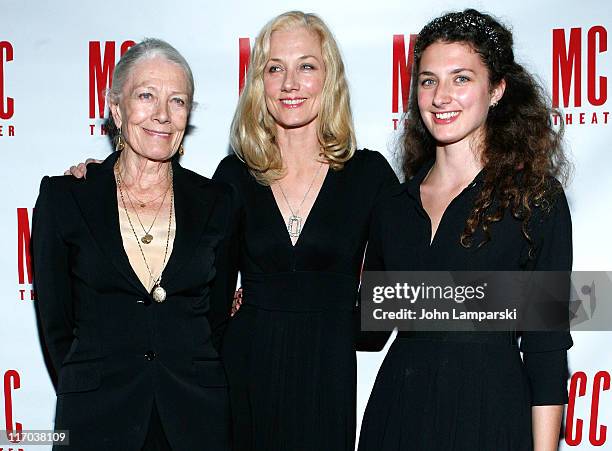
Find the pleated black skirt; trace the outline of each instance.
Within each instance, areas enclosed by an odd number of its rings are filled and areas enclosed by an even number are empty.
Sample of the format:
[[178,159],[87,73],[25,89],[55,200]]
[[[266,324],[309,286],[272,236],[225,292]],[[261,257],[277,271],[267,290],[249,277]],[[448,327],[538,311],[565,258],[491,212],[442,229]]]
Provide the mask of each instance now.
[[235,451],[353,451],[355,446],[356,410],[356,356],[353,343],[353,320],[351,299],[347,293],[352,293],[354,302],[355,280],[334,274],[293,273],[270,276],[243,276],[244,298],[243,305],[230,323],[224,338],[222,355],[229,382],[233,429],[234,447]]
[[398,337],[391,347],[381,367],[368,403],[362,424],[358,451],[532,451],[530,390],[517,345],[510,334],[443,334],[439,337],[416,333]]

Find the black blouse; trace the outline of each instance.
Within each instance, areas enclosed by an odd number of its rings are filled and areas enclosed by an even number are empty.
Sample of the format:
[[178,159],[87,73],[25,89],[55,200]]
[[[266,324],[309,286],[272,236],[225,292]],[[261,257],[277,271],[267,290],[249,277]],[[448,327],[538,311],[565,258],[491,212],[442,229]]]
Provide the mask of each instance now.
[[303,226],[299,239],[292,245],[285,222],[275,201],[271,188],[258,183],[250,173],[246,165],[234,155],[227,156],[219,165],[213,178],[233,185],[238,193],[242,207],[240,257],[238,268],[243,273],[265,274],[301,271],[327,271],[358,278],[365,246],[367,241],[372,210],[382,193],[397,185],[397,178],[386,160],[380,153],[365,149],[358,150],[341,171],[328,170],[319,193]]
[[[483,183],[482,171],[449,205],[443,215],[435,236],[430,245],[431,225],[429,217],[421,204],[420,185],[433,165],[431,160],[409,181],[399,186],[385,201],[380,203],[375,213],[366,260],[366,270],[408,271],[412,270],[427,271],[459,270],[516,271],[524,270],[553,271],[572,270],[572,235],[570,214],[566,198],[562,191],[555,199],[550,210],[534,207],[529,229],[536,255],[529,256],[529,244],[521,232],[522,221],[515,219],[508,210],[501,221],[490,224],[491,240],[482,246],[477,246],[485,237],[481,229],[473,235],[473,246],[467,249],[460,244],[460,238],[476,198]],[[522,332],[520,348],[524,353],[524,364],[531,384],[533,405],[561,404],[566,402],[567,361],[566,352],[573,344],[569,332]]]

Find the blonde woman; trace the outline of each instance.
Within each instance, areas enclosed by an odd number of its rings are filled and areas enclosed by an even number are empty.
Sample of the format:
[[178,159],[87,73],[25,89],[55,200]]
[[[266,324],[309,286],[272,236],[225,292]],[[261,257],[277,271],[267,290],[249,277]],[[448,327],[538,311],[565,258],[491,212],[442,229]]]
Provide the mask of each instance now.
[[270,20],[256,39],[247,80],[232,124],[231,141],[236,154],[222,160],[214,177],[235,186],[242,204],[239,262],[234,265],[242,272],[243,304],[229,324],[221,349],[230,385],[235,450],[284,451],[354,450],[355,435],[356,366],[353,317],[357,294],[360,268],[368,235],[371,212],[381,193],[398,182],[386,159],[375,151],[357,150],[343,63],[335,39],[321,19],[312,14],[289,12]]

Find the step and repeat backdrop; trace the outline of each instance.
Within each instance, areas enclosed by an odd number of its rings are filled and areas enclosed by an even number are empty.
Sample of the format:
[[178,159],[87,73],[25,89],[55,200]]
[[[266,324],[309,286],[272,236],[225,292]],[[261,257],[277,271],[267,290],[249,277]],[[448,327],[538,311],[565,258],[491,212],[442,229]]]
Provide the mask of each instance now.
[[[193,0],[169,2],[150,0],[146,3],[109,0],[104,2],[4,0],[0,1],[0,187],[3,198],[0,213],[0,430],[47,430],[53,427],[55,395],[44,361],[35,315],[34,279],[29,252],[32,212],[42,176],[61,174],[67,167],[88,157],[103,158],[112,151],[102,123],[107,110],[102,92],[111,84],[110,75],[118,58],[129,46],[145,37],[158,37],[172,43],[189,61],[195,74],[197,107],[191,118],[193,130],[186,139],[182,165],[210,177],[219,161],[229,152],[228,130],[249,60],[250,49],[260,28],[272,17],[290,8],[317,13],[327,22],[339,42],[347,68],[359,146],[379,150],[394,163],[398,124],[408,104],[413,37],[427,21],[446,11],[475,7],[494,15],[513,28],[516,58],[537,74],[566,123],[566,146],[576,169],[567,191],[574,224],[574,270],[603,271],[612,269],[612,176],[612,165],[609,86],[612,56],[608,49],[612,27],[612,13],[604,0],[515,2],[505,0],[408,2],[394,0],[364,1],[245,1],[205,2]],[[574,333],[575,346],[570,350],[570,399],[560,449],[612,449],[612,332],[595,331]],[[362,414],[384,352],[359,355],[359,419]],[[33,450],[50,448],[15,443],[0,446],[0,450]]]

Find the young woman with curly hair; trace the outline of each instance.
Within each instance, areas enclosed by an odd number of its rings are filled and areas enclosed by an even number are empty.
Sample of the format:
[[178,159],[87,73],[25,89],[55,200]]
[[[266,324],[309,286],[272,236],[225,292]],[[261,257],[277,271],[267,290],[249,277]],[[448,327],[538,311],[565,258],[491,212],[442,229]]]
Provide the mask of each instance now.
[[[562,130],[555,130],[551,123],[552,111],[535,79],[514,59],[512,32],[490,16],[471,9],[443,15],[423,27],[415,46],[412,96],[403,137],[403,168],[407,181],[375,211],[366,260],[366,270],[473,271],[570,270],[572,262],[571,221],[567,202],[557,177],[564,179],[568,168],[561,146]],[[359,451],[455,450],[556,450],[566,395],[567,350],[573,344],[569,332],[400,332],[382,364],[363,420]]]

